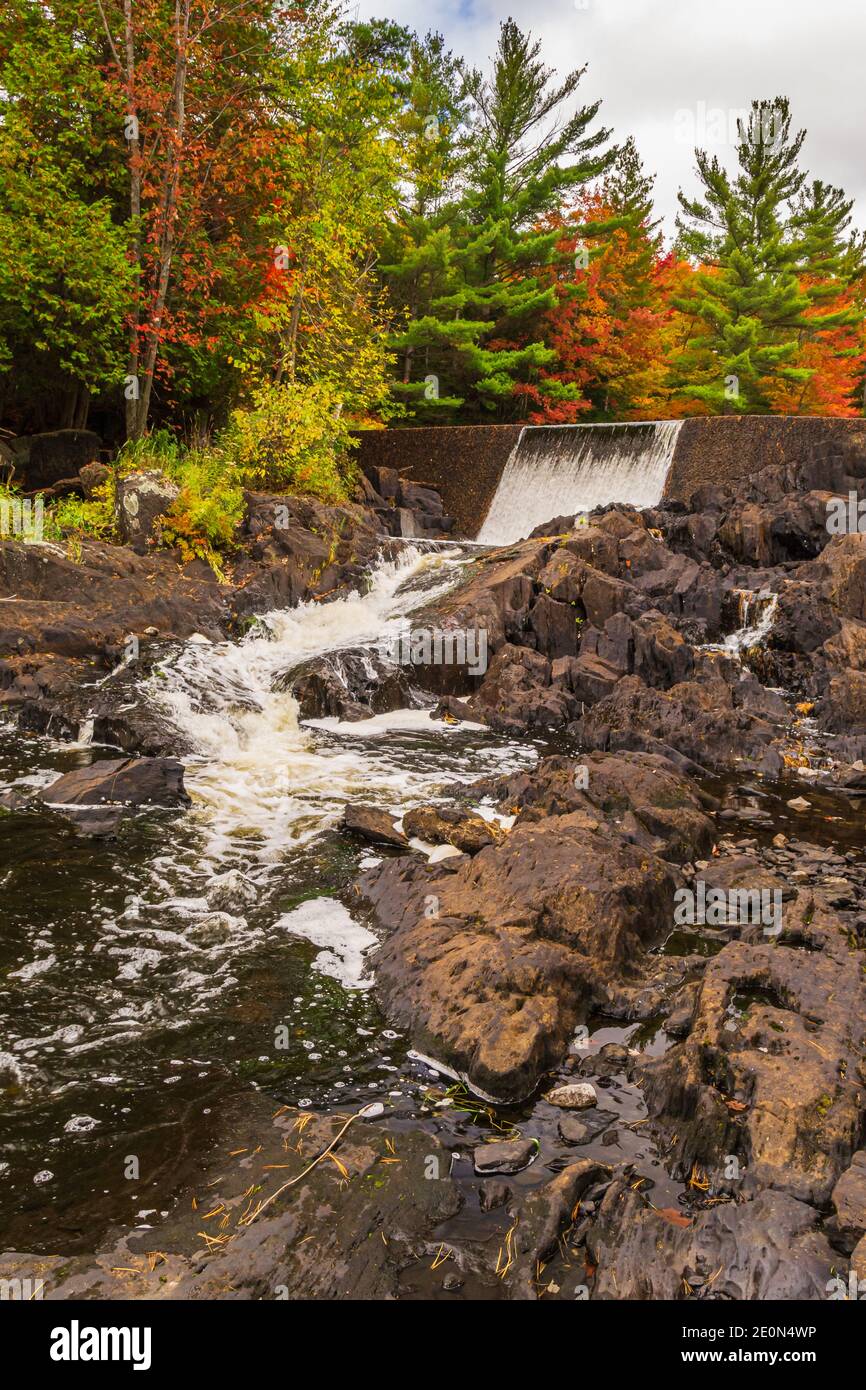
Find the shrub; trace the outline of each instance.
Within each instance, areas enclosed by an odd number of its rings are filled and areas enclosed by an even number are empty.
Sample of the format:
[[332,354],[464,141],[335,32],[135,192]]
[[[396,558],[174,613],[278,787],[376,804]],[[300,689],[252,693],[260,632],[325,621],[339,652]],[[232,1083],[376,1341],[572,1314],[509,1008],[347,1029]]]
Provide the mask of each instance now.
[[268,489],[311,494],[326,502],[346,501],[356,472],[348,455],[353,443],[348,422],[343,416],[337,392],[329,383],[264,385],[253,393],[250,407],[234,411],[220,444],[248,485]]
[[62,498],[48,506],[45,513],[45,539],[80,540],[86,536],[110,542],[116,538],[116,531],[114,511],[115,481],[113,476],[95,491],[91,500],[72,495]]
[[280,386],[264,385],[253,393],[249,407],[236,410],[221,437],[209,448],[189,449],[168,430],[159,430],[121,447],[110,479],[88,501],[76,496],[65,497],[45,509],[45,538],[64,540],[80,554],[82,538],[116,539],[114,511],[117,479],[135,472],[158,471],[174,482],[181,491],[161,525],[163,543],[178,548],[183,562],[203,557],[222,576],[219,553],[231,549],[244,511],[243,491],[246,486],[309,494],[330,503],[347,500],[356,472],[349,453],[353,446],[349,421],[343,417],[336,389],[329,384],[301,385],[292,383]]
[[131,473],[152,470],[159,471],[170,477],[175,478],[176,471],[181,465],[185,452],[184,446],[169,430],[161,429],[136,440],[127,441],[120,449],[115,465],[119,476],[124,477]]
[[194,558],[204,558],[221,578],[222,572],[215,552],[232,548],[235,543],[234,534],[243,517],[244,507],[243,489],[236,472],[217,450],[194,450],[182,456],[174,466],[162,468],[182,490],[162,523],[163,542],[178,547],[184,562]]

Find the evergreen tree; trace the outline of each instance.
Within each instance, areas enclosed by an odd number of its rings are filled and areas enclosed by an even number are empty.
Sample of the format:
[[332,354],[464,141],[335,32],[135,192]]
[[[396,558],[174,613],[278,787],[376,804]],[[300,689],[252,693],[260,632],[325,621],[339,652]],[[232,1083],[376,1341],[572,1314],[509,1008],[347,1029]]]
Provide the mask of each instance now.
[[[424,229],[417,228],[406,254],[407,264],[393,263],[386,268],[391,283],[423,283],[429,297],[423,313],[408,302],[409,319],[400,341],[413,366],[424,365],[426,412],[452,415],[461,406],[461,420],[511,418],[522,409],[519,386],[555,359],[555,352],[543,344],[537,332],[542,314],[553,306],[556,293],[538,272],[555,258],[559,230],[539,228],[539,222],[575,190],[608,169],[614,153],[604,149],[611,133],[603,128],[590,131],[601,103],[580,107],[567,118],[561,112],[574,96],[585,69],[577,69],[558,85],[540,59],[540,44],[509,19],[501,25],[499,43],[489,80],[478,71],[462,69],[463,89],[458,93],[449,74],[453,116],[462,119],[465,99],[468,131],[465,143],[457,135],[450,170],[453,179]],[[418,396],[422,373],[416,369],[403,387]]]
[[815,179],[799,193],[791,219],[791,231],[799,253],[800,286],[810,301],[803,326],[799,329],[796,365],[807,369],[811,375],[801,384],[780,384],[770,395],[773,410],[791,414],[851,415],[859,413],[862,397],[861,378],[864,361],[863,309],[864,273],[864,236],[851,230],[853,202],[838,188]]
[[440,394],[439,383],[449,354],[469,340],[463,327],[438,320],[434,306],[460,282],[451,222],[460,194],[460,183],[466,156],[466,105],[463,76],[457,59],[445,47],[441,34],[428,34],[423,40],[407,32],[399,82],[403,98],[395,136],[402,156],[403,194],[400,210],[387,224],[379,272],[398,313],[390,343],[398,355],[398,378],[393,387],[395,397],[410,409],[418,423],[433,421],[461,407],[462,399]]
[[788,101],[754,101],[746,126],[740,125],[737,175],[733,179],[716,158],[696,150],[697,169],[704,191],[702,201],[678,194],[684,217],[678,217],[681,249],[702,263],[702,268],[692,279],[688,296],[673,303],[698,326],[677,365],[674,384],[682,394],[703,403],[710,411],[765,412],[770,408],[768,391],[774,383],[804,383],[810,371],[793,363],[811,299],[799,282],[801,244],[790,232],[790,207],[805,182],[798,163],[805,131],[792,135]]

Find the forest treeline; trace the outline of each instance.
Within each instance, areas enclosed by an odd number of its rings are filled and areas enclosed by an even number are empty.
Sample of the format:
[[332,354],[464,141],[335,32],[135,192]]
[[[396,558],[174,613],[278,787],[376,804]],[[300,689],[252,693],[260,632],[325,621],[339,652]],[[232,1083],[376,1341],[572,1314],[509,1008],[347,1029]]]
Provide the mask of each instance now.
[[487,72],[472,70],[436,34],[418,35],[390,21],[354,22],[328,0],[310,0],[279,10],[262,0],[5,0],[0,26],[0,418],[12,432],[91,424],[116,444],[163,428],[196,445],[230,429],[236,450],[254,457],[268,433],[288,429],[308,452],[355,424],[623,420],[722,412],[861,415],[864,396],[864,237],[854,229],[851,199],[807,167],[794,114],[783,97],[755,102],[725,160],[697,149],[693,185],[681,194],[676,241],[666,246],[653,206],[653,179],[628,133],[607,129],[602,104],[580,99],[585,69],[556,75],[532,36],[507,19]]

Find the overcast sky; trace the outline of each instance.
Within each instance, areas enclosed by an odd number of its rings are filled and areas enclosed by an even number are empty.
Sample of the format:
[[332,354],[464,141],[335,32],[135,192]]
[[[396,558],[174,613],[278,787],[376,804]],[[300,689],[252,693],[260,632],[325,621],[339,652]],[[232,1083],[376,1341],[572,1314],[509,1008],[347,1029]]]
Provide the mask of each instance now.
[[861,0],[637,0],[441,0],[359,0],[360,17],[388,16],[420,31],[440,30],[453,50],[484,69],[496,45],[500,20],[510,16],[542,38],[544,60],[560,72],[589,64],[580,89],[584,102],[602,98],[601,118],[620,140],[633,133],[647,169],[656,173],[657,206],[672,234],[678,187],[697,193],[692,145],[699,143],[729,157],[731,145],[719,143],[735,125],[735,112],[757,97],[789,96],[795,127],[809,130],[802,158],[811,175],[842,186],[854,198],[857,225],[866,228],[866,4]]

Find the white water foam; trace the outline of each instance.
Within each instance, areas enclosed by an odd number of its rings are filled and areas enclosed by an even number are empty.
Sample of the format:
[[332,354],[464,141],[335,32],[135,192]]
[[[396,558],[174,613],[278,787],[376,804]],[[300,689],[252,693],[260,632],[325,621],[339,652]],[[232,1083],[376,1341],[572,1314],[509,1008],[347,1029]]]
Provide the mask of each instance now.
[[368,930],[354,921],[347,909],[336,899],[324,897],[308,900],[277,920],[276,927],[303,938],[322,948],[312,964],[318,971],[338,980],[346,989],[369,989],[374,982],[367,972],[367,954],[379,944],[377,938]]
[[458,550],[431,554],[408,548],[398,561],[383,563],[373,574],[370,592],[322,604],[311,602],[265,615],[260,630],[241,642],[188,646],[163,668],[164,679],[153,681],[149,692],[198,750],[188,765],[186,783],[208,836],[206,856],[215,861],[253,855],[262,863],[278,861],[291,846],[303,845],[339,820],[346,801],[372,795],[396,809],[435,785],[446,769],[437,755],[413,757],[413,747],[426,731],[441,745],[454,743],[455,755],[448,774],[458,780],[496,771],[499,759],[513,767],[534,753],[507,759],[507,749],[498,741],[485,762],[467,757],[461,769],[461,728],[432,721],[425,711],[402,710],[355,724],[326,719],[301,723],[293,695],[273,688],[277,678],[310,657],[351,647],[386,645],[409,613],[454,586],[466,562]]
[[641,508],[657,505],[662,497],[682,421],[524,428],[508,459],[477,541],[500,546],[528,536],[535,528],[556,517],[588,512],[600,506],[618,502]]

